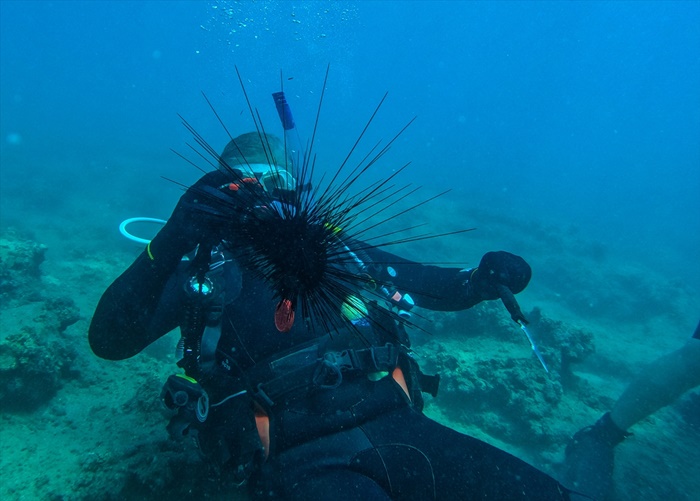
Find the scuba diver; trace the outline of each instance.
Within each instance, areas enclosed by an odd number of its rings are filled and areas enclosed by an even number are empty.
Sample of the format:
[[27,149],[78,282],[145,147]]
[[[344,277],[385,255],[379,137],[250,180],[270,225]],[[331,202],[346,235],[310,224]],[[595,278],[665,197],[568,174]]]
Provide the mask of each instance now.
[[485,300],[501,299],[516,323],[528,323],[514,298],[531,280],[531,268],[521,257],[502,251],[485,253],[477,267],[467,269],[422,265],[366,243],[347,230],[355,221],[344,209],[345,190],[316,192],[305,182],[309,177],[290,158],[285,140],[259,130],[233,138],[217,158],[217,169],[205,175],[185,192],[165,225],[129,268],[108,287],[98,304],[89,329],[89,343],[95,355],[108,360],[125,360],[179,326],[181,333],[178,364],[185,373],[169,376],[160,398],[174,412],[167,429],[174,438],[193,437],[204,457],[225,478],[246,486],[251,498],[296,500],[569,499],[569,491],[553,478],[498,448],[438,424],[424,415],[422,391],[436,395],[439,377],[423,374],[412,354],[406,328],[413,307],[450,311],[465,310]]

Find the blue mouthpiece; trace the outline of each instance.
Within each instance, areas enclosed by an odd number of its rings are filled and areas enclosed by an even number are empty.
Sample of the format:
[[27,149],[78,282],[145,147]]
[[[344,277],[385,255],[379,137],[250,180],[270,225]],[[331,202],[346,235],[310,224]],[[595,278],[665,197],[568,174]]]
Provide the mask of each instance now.
[[282,123],[283,127],[285,131],[291,130],[295,128],[295,124],[294,121],[289,104],[287,102],[284,92],[280,91],[272,94],[278,114]]

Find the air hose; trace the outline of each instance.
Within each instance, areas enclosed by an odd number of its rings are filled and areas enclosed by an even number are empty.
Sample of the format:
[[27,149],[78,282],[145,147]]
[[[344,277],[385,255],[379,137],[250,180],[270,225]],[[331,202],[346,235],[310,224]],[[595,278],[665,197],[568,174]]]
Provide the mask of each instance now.
[[142,244],[149,244],[150,240],[135,236],[128,231],[127,228],[131,223],[140,222],[155,223],[163,225],[167,222],[163,219],[144,217],[135,217],[124,220],[120,225],[119,228],[120,233],[126,238],[137,243]]

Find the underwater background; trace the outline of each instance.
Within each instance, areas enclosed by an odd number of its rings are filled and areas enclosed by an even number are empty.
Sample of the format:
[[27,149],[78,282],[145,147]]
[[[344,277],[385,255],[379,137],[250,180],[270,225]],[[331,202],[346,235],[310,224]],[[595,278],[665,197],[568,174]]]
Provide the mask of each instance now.
[[[191,137],[177,116],[182,115],[219,151],[228,138],[201,94],[205,92],[234,136],[254,127],[235,70],[236,66],[268,132],[282,133],[270,94],[283,86],[303,138],[311,137],[327,65],[330,71],[316,136],[319,170],[335,172],[386,91],[389,95],[358,151],[365,153],[379,140],[389,141],[413,116],[418,117],[369,176],[384,177],[410,161],[400,180],[422,186],[422,198],[451,189],[398,224],[426,223],[435,234],[474,226],[478,230],[391,250],[414,259],[474,266],[486,251],[504,249],[523,256],[533,266],[533,282],[518,298],[553,374],[547,376],[502,305],[492,302],[462,313],[425,313],[426,333],[412,333],[425,370],[442,373],[441,395],[428,401],[426,412],[439,421],[498,446],[555,475],[568,437],[609,409],[631,378],[656,357],[679,347],[693,334],[700,312],[700,2],[347,2],[225,1],[208,2],[0,1],[0,499],[246,499],[219,483],[199,461],[191,444],[169,442],[158,394],[167,375],[176,371],[173,334],[133,359],[117,363],[96,359],[87,346],[87,326],[100,295],[142,249],[119,234],[119,222],[134,216],[167,218],[182,190],[174,181],[190,184],[202,174],[171,151],[187,152]],[[616,448],[614,499],[696,499],[700,488],[700,392],[696,389],[633,428],[634,435]],[[145,226],[133,229],[145,236],[157,228]]]

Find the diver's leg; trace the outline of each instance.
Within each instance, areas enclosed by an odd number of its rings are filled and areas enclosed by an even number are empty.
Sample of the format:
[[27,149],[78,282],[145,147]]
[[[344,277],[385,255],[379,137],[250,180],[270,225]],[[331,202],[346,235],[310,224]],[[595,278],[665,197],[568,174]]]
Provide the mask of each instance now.
[[[434,499],[498,499],[521,500],[558,500],[569,499],[568,491],[553,478],[510,454],[486,443],[455,431],[431,420],[407,407],[365,423],[362,427],[385,463],[394,492],[400,482],[413,482],[422,489],[429,484],[434,485]],[[410,455],[387,454],[383,451],[393,451],[400,446],[412,451]],[[420,464],[416,472],[410,472],[410,466]]]
[[343,469],[336,469],[307,477],[294,484],[289,491],[289,495],[284,497],[285,500],[294,501],[326,501],[330,500],[337,501],[387,501],[391,499],[379,485],[369,478],[359,473]]
[[357,454],[374,447],[360,428],[352,428],[347,430],[315,439],[281,452],[273,457],[254,475],[249,484],[249,492],[254,500],[325,501],[329,500],[348,501],[362,500],[379,501],[387,501],[391,499],[381,485],[352,466],[353,459]]
[[700,384],[700,339],[691,338],[683,347],[654,361],[632,381],[615,404],[610,414],[613,422],[622,430],[626,430],[638,422],[661,408],[671,404],[682,394]]
[[251,491],[252,500],[260,501],[284,500],[289,501],[355,501],[359,500],[366,501],[391,501],[391,499],[379,485],[369,478],[361,474],[345,469],[324,470],[312,475],[306,475],[298,479],[288,479],[285,486],[269,489],[265,489],[259,484],[256,489]]

